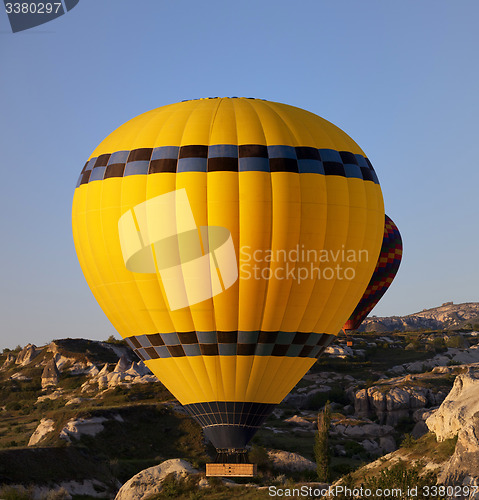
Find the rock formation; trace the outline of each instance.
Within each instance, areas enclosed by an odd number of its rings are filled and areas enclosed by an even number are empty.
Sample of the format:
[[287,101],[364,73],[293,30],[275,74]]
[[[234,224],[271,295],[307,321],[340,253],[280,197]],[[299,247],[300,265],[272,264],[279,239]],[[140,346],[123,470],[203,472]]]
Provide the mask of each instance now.
[[107,421],[108,419],[101,417],[92,417],[94,418],[87,419],[79,418],[68,421],[66,425],[60,433],[60,438],[64,439],[69,442],[71,442],[71,436],[77,439],[84,435],[94,436],[100,432],[104,430],[103,423]]
[[[429,373],[411,374],[402,377],[386,378],[380,379],[371,387],[358,390],[353,386],[346,390],[347,395],[354,403],[354,412],[357,417],[377,419],[379,423],[394,426],[402,419],[411,417],[414,411],[439,406],[446,397],[446,386],[450,383],[447,374],[436,376]],[[437,385],[438,378],[442,378],[445,386]]]
[[6,369],[10,366],[15,363],[15,357],[12,353],[8,353],[6,358],[0,370]]
[[22,381],[31,381],[32,379],[32,378],[25,375],[21,372],[17,372],[15,373],[9,377],[11,379],[9,380]]
[[184,460],[178,459],[170,459],[156,466],[143,470],[134,476],[122,486],[114,500],[142,500],[150,496],[160,493],[162,489],[162,484],[164,480],[169,474],[173,474],[178,479],[186,477],[189,474],[195,474],[199,472],[198,470],[193,468],[189,463]]
[[353,419],[346,419],[340,421],[333,426],[332,432],[335,433],[340,434],[346,437],[359,439],[374,438],[385,436],[391,434],[394,430],[392,426],[376,424],[370,421],[364,421]]
[[317,394],[330,391],[332,387],[325,385],[317,386],[313,389],[306,392],[298,393],[292,393],[288,394],[284,400],[288,405],[298,409],[301,408],[306,408],[309,406],[310,402]]
[[114,372],[126,372],[128,369],[130,365],[130,364],[127,359],[124,355],[122,355],[119,360],[114,369]]
[[278,450],[272,450],[268,451],[268,455],[275,469],[279,469],[295,471],[310,470],[316,470],[316,465],[315,463],[296,453],[291,453],[286,451]]
[[410,386],[393,387],[374,386],[367,389],[362,389],[355,393],[354,398],[355,410],[355,414],[361,417],[370,417],[375,415],[379,420],[379,422],[394,426],[403,418],[408,417],[411,410],[423,408],[432,402],[433,398],[430,390],[426,388]]
[[460,485],[479,486],[479,412],[471,417],[466,425],[459,431],[458,438],[454,454],[444,468],[438,479],[440,483],[451,485]]
[[38,443],[48,434],[53,431],[55,427],[55,422],[51,419],[41,419],[40,423],[30,438],[29,443],[28,441],[28,446],[32,446]]
[[125,357],[120,358],[112,373],[108,371],[109,366],[106,363],[100,371],[95,367],[86,372],[90,379],[82,385],[82,392],[86,392],[97,389],[104,390],[124,385],[128,387],[130,384],[158,382],[157,379],[143,363],[129,363]]
[[383,318],[379,317],[372,317],[366,318],[360,328],[360,331],[374,331],[378,332],[391,331],[407,331],[425,329],[438,329],[449,328],[461,325],[470,320],[474,320],[479,314],[479,303],[471,303],[455,304],[449,302],[438,307],[401,317],[396,316]]
[[314,423],[300,416],[296,415],[294,415],[294,416],[284,420],[287,423],[294,426],[298,426],[307,428],[312,429],[315,425]]
[[332,357],[335,357],[344,359],[348,357],[353,356],[353,351],[350,347],[346,346],[345,347],[338,345],[332,345],[334,346],[329,346],[325,349],[324,353]]
[[470,369],[465,373],[457,376],[451,391],[438,409],[430,416],[426,419],[426,424],[431,431],[435,433],[438,441],[443,441],[454,437],[458,435],[459,431],[470,424],[474,415],[479,411],[479,369]]
[[105,363],[101,370],[99,371],[98,376],[99,377],[107,375],[109,372],[109,368],[108,363]]
[[27,344],[20,352],[17,357],[15,361],[16,364],[23,366],[29,364],[40,351],[41,350],[37,350],[36,346],[32,344]]
[[54,357],[46,364],[41,376],[41,381],[42,389],[52,386],[56,386],[58,384],[60,377],[60,373],[58,369]]
[[393,451],[397,448],[395,440],[393,436],[394,428],[389,425],[380,425],[368,419],[349,418],[345,418],[340,420],[333,420],[331,428],[331,434],[340,437],[341,441],[348,440],[354,440],[361,444],[366,451],[377,455]]
[[465,349],[454,348],[450,348],[445,352],[423,361],[417,361],[395,366],[389,369],[387,373],[394,375],[399,375],[407,373],[419,373],[431,370],[435,373],[449,373],[453,372],[455,368],[448,365],[453,364],[475,364],[479,363],[479,350],[476,345]]
[[89,377],[94,377],[98,375],[100,371],[96,365],[92,365],[91,367],[86,374]]
[[145,364],[141,361],[139,363],[133,362],[132,363],[130,367],[126,372],[127,375],[130,375],[134,377],[140,376],[141,377],[145,375],[149,375],[153,374],[151,372]]

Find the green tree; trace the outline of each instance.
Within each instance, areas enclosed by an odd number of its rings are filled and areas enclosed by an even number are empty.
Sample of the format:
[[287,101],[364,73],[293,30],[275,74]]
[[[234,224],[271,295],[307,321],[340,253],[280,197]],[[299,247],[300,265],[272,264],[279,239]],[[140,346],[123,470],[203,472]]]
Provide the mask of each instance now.
[[433,346],[436,352],[441,352],[446,350],[446,344],[443,337],[435,337],[432,343]]
[[331,459],[331,455],[329,443],[329,430],[331,422],[331,410],[329,400],[325,405],[322,412],[318,414],[317,428],[318,428],[316,435],[315,433],[314,453],[316,461],[318,480],[322,482],[328,482],[330,478],[330,471],[329,467]]
[[126,343],[124,339],[119,339],[114,336],[115,335],[110,335],[106,341],[105,342],[107,343],[119,345],[126,345]]

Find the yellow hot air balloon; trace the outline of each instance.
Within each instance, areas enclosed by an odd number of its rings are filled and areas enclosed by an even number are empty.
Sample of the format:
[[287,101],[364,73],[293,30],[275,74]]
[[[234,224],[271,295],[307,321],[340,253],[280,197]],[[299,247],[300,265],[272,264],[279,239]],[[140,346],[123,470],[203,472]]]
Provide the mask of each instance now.
[[359,301],[373,273],[381,247],[385,217],[381,191],[374,169],[360,147],[336,126],[310,112],[284,104],[247,98],[210,98],[171,104],[143,114],[120,126],[96,148],[83,169],[74,194],[72,219],[75,247],[83,271],[92,292],[113,325],[146,364],[199,423],[218,450],[242,450],[272,410],[286,396],[335,337]]

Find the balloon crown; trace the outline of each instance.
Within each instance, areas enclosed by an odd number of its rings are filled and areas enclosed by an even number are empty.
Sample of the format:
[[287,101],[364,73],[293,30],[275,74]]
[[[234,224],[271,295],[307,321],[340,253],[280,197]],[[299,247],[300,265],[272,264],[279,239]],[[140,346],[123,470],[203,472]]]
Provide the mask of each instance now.
[[187,99],[180,101],[182,102],[186,102],[198,100],[202,100],[221,99],[242,99],[259,100],[266,101],[266,99],[261,99],[253,97],[244,97],[240,96],[222,97],[216,96],[214,97],[208,97],[192,99]]

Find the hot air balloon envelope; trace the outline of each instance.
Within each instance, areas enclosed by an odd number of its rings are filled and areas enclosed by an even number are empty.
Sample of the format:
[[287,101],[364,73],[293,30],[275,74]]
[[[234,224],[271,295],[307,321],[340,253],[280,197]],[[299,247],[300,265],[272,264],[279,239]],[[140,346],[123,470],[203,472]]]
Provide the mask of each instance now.
[[243,98],[213,98],[176,103],[144,113],[119,127],[95,149],[82,170],[74,195],[72,220],[75,248],[88,285],[107,316],[137,354],[203,427],[206,435],[218,449],[243,449],[265,419],[297,383],[340,330],[358,302],[375,267],[381,245],[384,225],[383,199],[376,174],[364,152],[349,136],[327,121],[307,111],[279,103]]

